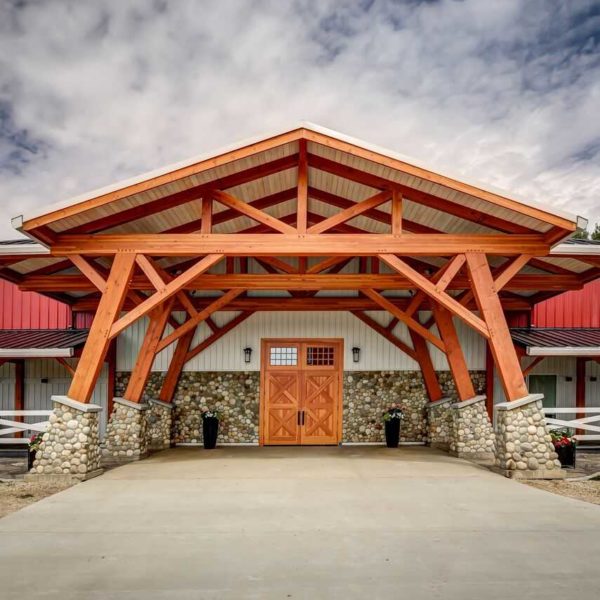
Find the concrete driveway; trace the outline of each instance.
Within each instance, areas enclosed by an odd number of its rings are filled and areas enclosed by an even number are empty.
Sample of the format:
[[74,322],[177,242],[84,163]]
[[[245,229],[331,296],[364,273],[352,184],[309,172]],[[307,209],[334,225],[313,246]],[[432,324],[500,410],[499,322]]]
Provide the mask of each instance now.
[[139,463],[120,467],[0,520],[0,598],[54,598],[63,600],[102,599],[312,599],[447,599],[546,598],[568,595],[579,600],[599,598],[600,507],[543,492],[498,476],[476,466],[429,449],[408,447],[392,450],[376,447],[340,448],[233,448],[210,451],[189,447],[166,451]]

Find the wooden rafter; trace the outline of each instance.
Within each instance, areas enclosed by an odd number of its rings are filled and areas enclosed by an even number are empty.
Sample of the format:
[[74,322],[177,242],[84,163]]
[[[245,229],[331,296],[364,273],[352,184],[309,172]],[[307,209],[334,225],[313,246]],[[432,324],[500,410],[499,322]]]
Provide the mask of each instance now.
[[226,192],[219,190],[214,190],[212,193],[213,198],[225,205],[237,211],[241,214],[266,225],[284,234],[295,234],[297,229],[270,215],[262,210],[258,209]]
[[427,344],[424,338],[417,334],[413,330],[409,330],[415,353],[416,359],[419,364],[425,387],[430,401],[434,402],[443,398],[443,392],[439,383]]
[[186,284],[221,260],[223,256],[214,254],[206,256],[173,280],[163,286],[152,295],[125,315],[113,323],[109,333],[110,338],[114,338],[122,331],[128,327],[141,317],[147,314],[159,305],[185,287]]
[[485,337],[489,337],[489,332],[485,322],[471,312],[453,298],[442,291],[438,290],[434,284],[403,261],[394,255],[384,254],[379,257],[394,269],[411,280],[413,284],[434,300],[460,318],[468,325]]
[[330,229],[366,212],[367,211],[386,202],[390,199],[390,194],[387,190],[376,194],[366,199],[356,203],[337,214],[325,219],[319,223],[310,227],[308,230],[309,233],[316,234],[321,233]]
[[411,358],[416,361],[417,357],[415,350],[388,330],[388,328],[380,324],[362,311],[351,311],[353,315],[359,319],[372,329],[378,333],[387,340]]
[[443,341],[433,334],[420,323],[401,310],[387,298],[386,298],[379,293],[372,289],[364,289],[363,293],[376,302],[383,308],[406,325],[411,329],[445,353],[445,347]]
[[213,313],[226,307],[229,302],[241,293],[244,290],[229,290],[220,297],[214,300],[211,304],[181,325],[171,333],[164,338],[158,343],[156,352],[160,352],[178,339],[183,335],[191,330],[195,330],[197,326]]

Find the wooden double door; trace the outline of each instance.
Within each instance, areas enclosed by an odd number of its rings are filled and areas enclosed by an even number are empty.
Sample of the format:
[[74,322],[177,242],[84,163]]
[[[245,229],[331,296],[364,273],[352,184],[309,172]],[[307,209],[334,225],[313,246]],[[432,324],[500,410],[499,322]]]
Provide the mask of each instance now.
[[341,441],[342,425],[342,393],[343,339],[267,339],[262,341],[261,364],[260,445],[335,445]]

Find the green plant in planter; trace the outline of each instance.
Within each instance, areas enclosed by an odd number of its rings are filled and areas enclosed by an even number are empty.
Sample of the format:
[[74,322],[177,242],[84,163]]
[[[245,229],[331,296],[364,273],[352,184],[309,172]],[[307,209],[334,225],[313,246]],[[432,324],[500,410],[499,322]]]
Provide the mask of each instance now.
[[209,409],[208,407],[204,406],[202,407],[201,408],[201,415],[203,419],[208,418],[216,418],[220,420],[221,416],[219,411],[215,409]]
[[38,450],[40,446],[42,441],[43,433],[39,432],[31,437],[29,443],[29,452],[34,453]]
[[405,408],[400,404],[394,403],[383,413],[383,419],[385,423],[393,419],[397,419],[401,420],[404,416],[404,412]]
[[576,459],[576,445],[577,443],[569,428],[564,428],[560,429],[551,430],[550,434],[554,448],[558,456],[560,462],[563,467],[574,467]]

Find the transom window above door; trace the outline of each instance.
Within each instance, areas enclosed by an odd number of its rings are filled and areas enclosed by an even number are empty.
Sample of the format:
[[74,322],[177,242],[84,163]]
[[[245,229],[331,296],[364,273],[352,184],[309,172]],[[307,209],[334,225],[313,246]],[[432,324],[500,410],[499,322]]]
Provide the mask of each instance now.
[[270,347],[270,366],[296,366],[298,363],[298,348],[293,346],[289,347]]
[[331,366],[335,364],[334,347],[326,346],[307,346],[307,365],[312,366]]

